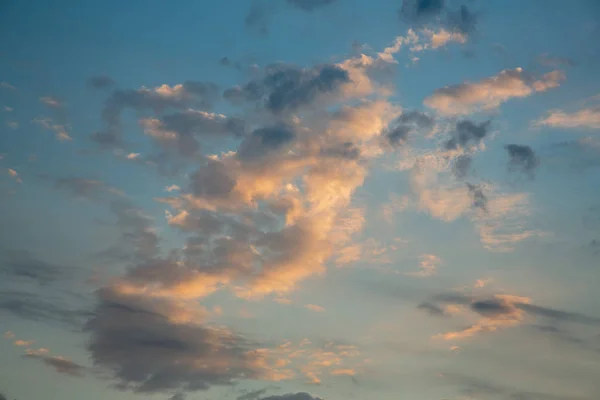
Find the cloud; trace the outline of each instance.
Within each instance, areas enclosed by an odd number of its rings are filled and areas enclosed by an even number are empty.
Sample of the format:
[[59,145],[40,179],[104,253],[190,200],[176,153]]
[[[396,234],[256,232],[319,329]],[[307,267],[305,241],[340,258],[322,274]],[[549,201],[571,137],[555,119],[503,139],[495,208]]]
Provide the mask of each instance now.
[[406,275],[417,277],[428,277],[433,276],[437,274],[437,268],[442,262],[440,258],[434,255],[430,254],[424,254],[419,257],[420,260],[419,265],[419,271],[406,273]]
[[18,183],[22,183],[22,180],[19,174],[16,170],[9,168],[7,169],[6,170],[7,175],[12,178]]
[[404,112],[391,124],[383,130],[382,134],[387,142],[394,147],[405,145],[410,136],[420,133],[421,134],[428,134],[434,129],[434,119],[429,115],[425,113],[417,111],[410,111],[408,112]]
[[159,250],[158,247],[160,239],[153,225],[152,219],[143,213],[141,209],[132,204],[129,200],[124,199],[110,200],[109,206],[111,211],[115,216],[116,220],[115,226],[119,229],[121,235],[117,243],[102,251],[97,256],[105,259],[123,261],[145,261],[151,259],[156,256]]
[[570,67],[575,66],[575,62],[571,59],[567,57],[563,57],[550,54],[546,53],[539,56],[536,60],[543,66],[556,68],[558,67],[565,66]]
[[54,97],[50,96],[46,96],[44,97],[40,97],[40,101],[46,105],[47,106],[53,108],[62,108],[63,106],[63,102],[58,99]]
[[91,139],[100,145],[113,146],[121,142],[120,119],[122,111],[128,108],[139,112],[150,111],[159,114],[169,109],[185,109],[191,106],[196,106],[204,108],[211,107],[218,94],[218,89],[215,84],[195,81],[188,81],[172,86],[165,84],[151,89],[144,87],[137,89],[115,90],[105,102],[102,116],[107,125],[107,131],[93,133]]
[[436,316],[443,315],[435,311],[444,309],[438,304],[458,306],[464,311],[468,310],[479,316],[479,320],[465,329],[458,331],[452,331],[434,336],[444,340],[456,340],[468,338],[484,332],[494,332],[500,329],[517,326],[525,322],[526,317],[535,318],[543,318],[564,323],[572,323],[595,326],[600,324],[600,318],[585,315],[576,313],[558,310],[533,304],[529,298],[504,294],[497,294],[490,297],[478,298],[455,293],[435,296],[432,302],[423,303],[418,307],[427,311],[432,315]]
[[44,285],[52,282],[58,279],[65,271],[65,267],[52,264],[36,258],[29,252],[25,250],[6,250],[1,253],[2,264],[0,267],[0,272],[13,278],[21,278],[34,281],[40,285]]
[[246,16],[244,20],[246,27],[262,35],[266,35],[269,33],[268,28],[269,23],[271,17],[275,10],[273,8],[266,5],[255,2],[253,3]]
[[13,342],[13,345],[20,347],[28,347],[35,343],[36,342],[31,340],[29,341],[18,339]]
[[17,88],[7,82],[3,81],[1,81],[0,84],[0,88],[13,91]]
[[161,118],[144,118],[139,121],[144,130],[145,134],[152,138],[162,149],[175,157],[179,155],[188,158],[195,157],[200,150],[199,137],[205,140],[221,138],[224,136],[241,137],[245,134],[245,122],[238,118],[229,118],[221,114],[207,112],[199,110],[188,109],[188,110],[167,115]]
[[445,4],[445,0],[403,0],[401,8],[398,11],[398,17],[414,22],[430,19],[439,15],[444,10]]
[[317,9],[334,3],[337,0],[287,0],[288,4],[303,11],[307,12],[311,12]]
[[202,310],[192,305],[187,305],[164,299],[156,299],[120,292],[117,287],[107,287],[98,291],[98,304],[94,316],[87,323],[85,329],[91,336],[88,348],[95,365],[110,371],[121,387],[143,393],[149,393],[179,390],[186,391],[205,390],[214,385],[230,385],[240,379],[258,379],[261,375],[261,369],[254,364],[257,358],[249,352],[251,346],[242,337],[224,328],[206,326],[201,323]]
[[[90,315],[86,310],[75,308],[65,305],[61,299],[54,298],[50,300],[36,294],[19,291],[11,291],[5,290],[0,292],[0,312],[7,312],[21,318],[30,320],[64,324],[71,327],[80,328],[82,323]],[[80,304],[82,299],[79,299]]]
[[181,188],[177,185],[173,184],[165,187],[164,190],[168,192],[173,192],[181,190]]
[[450,28],[455,30],[464,34],[468,34],[473,33],[476,29],[477,21],[478,17],[476,13],[472,13],[466,5],[461,5],[459,9],[453,12],[451,10],[448,14],[447,19],[447,24]]
[[349,72],[341,66],[329,64],[322,65],[310,68],[300,68],[288,65],[276,64],[266,67],[264,76],[250,82],[242,87],[237,86],[226,90],[223,95],[226,99],[235,104],[248,102],[259,103],[264,102],[265,108],[276,115],[285,111],[294,111],[313,102],[324,95],[337,93],[343,85],[352,82]]
[[485,111],[494,109],[510,99],[526,97],[537,92],[542,92],[559,86],[560,82],[566,78],[561,71],[554,71],[537,78],[530,76],[521,68],[502,70],[498,75],[484,79],[478,82],[467,82],[460,84],[448,86],[435,90],[433,94],[424,100],[425,105],[445,115],[460,115],[482,110]]
[[111,87],[115,85],[116,83],[113,79],[105,75],[100,75],[96,76],[93,76],[87,79],[87,86],[94,89],[106,89]]
[[458,179],[462,180],[468,175],[471,168],[472,162],[472,156],[463,154],[457,157],[454,161],[453,166],[453,170],[454,176]]
[[295,138],[296,134],[293,128],[287,125],[279,124],[254,130],[251,135],[242,142],[237,152],[237,156],[243,161],[249,161],[267,156],[272,152],[282,151],[291,144]]
[[53,368],[59,373],[74,377],[84,377],[85,367],[78,364],[61,356],[50,356],[45,349],[35,350],[29,350],[29,348],[23,358],[36,359]]
[[36,117],[32,122],[39,125],[45,129],[53,131],[55,134],[55,138],[60,141],[68,141],[73,140],[69,133],[70,126],[60,123],[56,123],[52,118],[46,118]]
[[479,124],[473,122],[469,120],[462,120],[456,123],[456,128],[452,132],[452,137],[445,144],[445,148],[448,150],[452,150],[463,149],[469,146],[478,146],[483,139],[489,134],[491,121],[486,121]]
[[277,395],[265,397],[259,400],[324,400],[319,397],[315,397],[312,395],[305,392],[301,392],[293,394],[294,393],[292,393],[280,395]]
[[99,180],[95,180],[76,177],[64,177],[55,179],[55,187],[58,189],[64,190],[74,197],[79,199],[96,200],[107,200],[114,196],[119,197],[123,195],[119,189],[109,186]]
[[484,192],[484,185],[476,185],[466,182],[467,188],[472,199],[472,207],[480,210],[487,211],[488,207],[488,199]]
[[313,304],[308,304],[304,307],[312,311],[317,312],[325,312],[325,308],[321,306]]
[[548,165],[568,166],[580,172],[592,168],[600,167],[600,139],[592,136],[589,136],[578,139],[555,143],[546,149],[549,154],[544,155]]
[[19,128],[19,123],[14,121],[9,121],[5,124],[10,128],[15,130]]
[[591,107],[589,108],[584,108],[571,113],[560,110],[553,110],[549,112],[547,116],[535,122],[534,125],[539,126],[546,126],[554,128],[577,129],[600,129],[600,107]]
[[260,389],[248,391],[244,391],[241,395],[236,397],[236,400],[259,400],[259,398],[267,392],[269,388],[262,388],[264,389]]
[[429,314],[433,316],[445,316],[446,314],[444,310],[440,307],[435,304],[428,302],[424,302],[419,304],[417,308],[428,313]]
[[526,145],[509,144],[504,146],[509,156],[509,163],[508,161],[509,170],[514,171],[520,171],[525,173],[532,177],[536,169],[539,165],[539,160],[532,148]]
[[427,39],[429,42],[423,47],[426,48],[437,49],[445,46],[449,43],[453,42],[463,44],[467,42],[467,37],[465,33],[459,32],[453,32],[442,28],[438,31],[434,31],[429,29],[425,29],[421,32]]

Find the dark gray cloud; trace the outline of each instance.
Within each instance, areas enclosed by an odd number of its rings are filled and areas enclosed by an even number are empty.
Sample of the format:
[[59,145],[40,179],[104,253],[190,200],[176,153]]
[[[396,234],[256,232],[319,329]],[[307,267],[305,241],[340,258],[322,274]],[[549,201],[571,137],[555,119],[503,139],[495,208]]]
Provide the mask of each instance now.
[[469,173],[471,167],[472,161],[472,156],[464,154],[458,157],[454,160],[453,167],[453,173],[456,178],[461,180],[465,178]]
[[582,314],[565,311],[539,306],[533,304],[517,303],[516,307],[521,309],[529,314],[558,321],[576,323],[587,325],[600,325],[600,318],[588,316]]
[[307,12],[311,12],[317,9],[334,3],[337,0],[287,0],[287,3],[294,7]]
[[58,356],[51,356],[47,354],[31,351],[22,356],[26,358],[38,360],[51,367],[57,372],[66,375],[76,377],[83,377],[85,372],[86,368],[74,362]]
[[467,182],[466,184],[469,192],[469,194],[472,200],[472,207],[480,210],[487,211],[487,207],[488,199],[483,190],[483,186],[479,185],[471,184]]
[[225,165],[221,162],[216,160],[208,160],[206,164],[193,173],[190,178],[190,189],[191,193],[198,197],[209,198],[225,198],[231,193],[236,183],[235,177],[231,176],[229,171]]
[[595,255],[596,255],[600,254],[600,240],[596,239],[593,239],[588,243],[586,247]]
[[67,177],[57,178],[54,180],[55,186],[58,189],[64,190],[76,198],[90,200],[95,200],[100,201],[107,200],[114,196],[123,196],[122,192],[115,188],[108,186],[103,182],[98,180],[88,179],[70,176],[72,177]]
[[417,308],[428,313],[429,314],[433,316],[445,316],[446,314],[442,308],[432,303],[428,302],[424,302],[419,304]]
[[448,293],[434,296],[431,303],[436,307],[439,306],[435,303],[468,305],[473,311],[483,316],[489,317],[493,317],[511,313],[514,306],[532,316],[545,318],[566,323],[574,323],[586,325],[600,325],[600,318],[573,312],[565,311],[533,304],[520,302],[510,302],[510,304],[504,299],[500,297],[475,298],[457,293]]
[[247,15],[244,20],[246,27],[262,35],[267,35],[269,32],[268,28],[271,16],[274,12],[274,9],[268,5],[264,4],[254,3],[250,8]]
[[222,115],[200,111],[190,110],[166,115],[161,120],[145,120],[142,122],[148,134],[153,137],[162,148],[167,151],[173,149],[180,155],[187,157],[191,157],[197,155],[200,145],[197,139],[233,137],[242,137],[245,133],[245,122],[241,119],[233,117],[226,117]]
[[478,145],[490,132],[491,121],[486,121],[478,124],[469,120],[464,120],[457,122],[456,126],[452,133],[452,137],[445,144],[445,148],[449,150],[453,150],[461,148],[464,148],[469,145]]
[[403,19],[413,22],[420,22],[424,20],[428,20],[441,14],[445,6],[445,0],[403,0],[401,8],[398,11],[398,16]]
[[197,324],[185,324],[172,322],[170,318],[173,305],[165,301],[132,295],[123,295],[108,287],[97,291],[98,303],[94,315],[85,325],[85,329],[91,336],[88,346],[94,364],[109,371],[122,389],[146,393],[205,390],[214,385],[231,385],[240,379],[250,379],[257,378],[258,374],[250,348],[248,343],[238,335],[222,328],[214,328]]
[[240,395],[236,397],[236,400],[257,400],[263,395],[267,392],[268,388],[264,388],[262,389],[255,390],[249,391],[245,391]]
[[469,34],[473,33],[476,29],[478,15],[470,10],[466,5],[461,5],[458,11],[449,11],[447,19],[447,24],[450,28],[458,31],[464,34]]
[[121,113],[126,109],[131,109],[137,112],[151,111],[155,114],[159,114],[169,109],[181,109],[193,106],[205,109],[210,108],[218,96],[218,87],[212,83],[192,81],[186,81],[180,86],[169,87],[163,86],[153,89],[123,89],[115,90],[105,102],[102,113],[102,117],[108,126],[106,131],[92,134],[91,139],[100,145],[111,146],[118,144],[121,140],[120,125]]
[[238,159],[245,161],[250,161],[255,159],[259,159],[274,152],[281,151],[281,149],[293,142],[297,134],[291,126],[284,124],[278,124],[271,126],[257,129],[253,131],[251,135],[242,142],[237,152]]
[[493,318],[502,315],[509,314],[514,310],[506,302],[500,299],[487,299],[483,300],[478,300],[471,303],[471,309],[481,315],[484,316]]
[[530,146],[514,144],[510,144],[504,146],[509,156],[508,168],[512,171],[521,171],[533,177],[535,170],[539,165],[539,160]]
[[435,20],[438,21],[447,29],[465,34],[471,34],[476,30],[478,19],[478,14],[472,11],[465,5],[461,5],[457,10],[453,10],[446,7],[446,2],[443,0],[403,0],[402,5],[398,11],[398,17],[402,20],[413,24],[420,25],[429,23]]
[[0,312],[9,313],[20,318],[36,321],[51,322],[55,322],[67,325],[75,329],[79,329],[84,321],[90,315],[88,311],[80,308],[78,309],[67,306],[62,299],[54,298],[46,298],[36,294],[21,291],[12,290],[8,291],[0,291]]
[[278,64],[267,66],[263,77],[252,81],[241,87],[236,87],[225,90],[223,97],[234,104],[255,103],[262,105],[271,112],[276,114],[286,111],[294,111],[303,106],[308,105],[322,95],[336,92],[342,84],[351,82],[347,71],[333,64],[327,64],[309,68],[302,68],[286,65]]
[[592,400],[591,398],[567,395],[559,394],[553,394],[521,390],[504,384],[495,382],[477,377],[464,375],[459,373],[445,372],[442,375],[445,380],[457,386],[460,394],[464,396],[479,398],[491,398],[501,400]]
[[93,76],[87,79],[87,86],[94,89],[104,89],[109,88],[115,85],[116,83],[113,79],[107,76],[103,75],[99,75],[97,76]]
[[394,147],[397,147],[405,144],[409,136],[420,131],[425,132],[430,131],[434,125],[434,119],[429,115],[425,113],[414,110],[413,111],[405,112],[392,123],[382,134],[386,142]]
[[323,400],[322,398],[313,396],[308,393],[304,392],[300,392],[295,394],[291,393],[287,394],[270,396],[262,398],[261,400]]
[[360,148],[356,147],[353,143],[349,142],[345,142],[338,146],[334,147],[330,147],[321,149],[320,154],[325,157],[337,158],[341,159],[352,160],[357,160],[360,156],[361,153]]
[[44,285],[52,282],[58,279],[65,271],[65,267],[53,264],[36,258],[29,251],[23,250],[6,250],[1,253],[0,273],[7,275],[13,278],[22,278],[34,281],[39,284]]
[[98,257],[115,261],[145,261],[155,256],[158,252],[158,247],[160,240],[157,233],[153,227],[153,223],[152,219],[144,214],[141,209],[132,204],[130,201],[124,199],[111,201],[109,206],[111,211],[116,217],[115,225],[121,233],[118,242],[97,254]]

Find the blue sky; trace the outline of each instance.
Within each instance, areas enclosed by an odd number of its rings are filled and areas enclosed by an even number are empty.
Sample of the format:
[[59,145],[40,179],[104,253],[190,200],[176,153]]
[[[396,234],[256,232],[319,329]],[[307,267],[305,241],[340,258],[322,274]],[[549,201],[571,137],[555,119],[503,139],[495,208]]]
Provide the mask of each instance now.
[[600,397],[600,296],[597,291],[600,250],[600,89],[599,4],[595,1],[363,0],[159,1],[52,2],[11,0],[0,3],[0,325],[0,393],[8,399],[225,399],[246,400],[447,399],[592,400]]

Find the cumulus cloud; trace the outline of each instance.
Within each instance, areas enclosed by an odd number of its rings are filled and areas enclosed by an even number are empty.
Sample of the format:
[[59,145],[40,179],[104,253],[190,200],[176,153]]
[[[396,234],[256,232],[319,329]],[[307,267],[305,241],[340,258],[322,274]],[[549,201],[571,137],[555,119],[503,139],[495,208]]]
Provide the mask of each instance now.
[[535,126],[546,126],[554,128],[577,129],[600,129],[600,107],[590,107],[571,112],[566,112],[562,110],[552,110],[544,117],[535,122]]
[[553,71],[539,77],[530,76],[521,68],[502,70],[498,75],[484,79],[478,82],[467,82],[460,84],[448,86],[435,90],[433,94],[424,100],[425,105],[445,115],[456,115],[467,114],[477,111],[483,111],[495,109],[505,102],[513,98],[521,98],[529,96],[537,92],[542,92],[559,86],[561,81],[566,78],[561,71]]

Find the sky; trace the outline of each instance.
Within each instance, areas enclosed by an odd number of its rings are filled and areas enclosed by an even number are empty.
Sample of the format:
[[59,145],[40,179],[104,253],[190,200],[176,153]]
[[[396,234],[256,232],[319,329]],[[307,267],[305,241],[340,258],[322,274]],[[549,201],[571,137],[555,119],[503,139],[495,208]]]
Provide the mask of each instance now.
[[600,3],[594,0],[384,0],[64,1],[0,0],[0,365],[0,399],[177,400],[598,400],[600,396],[600,111]]

